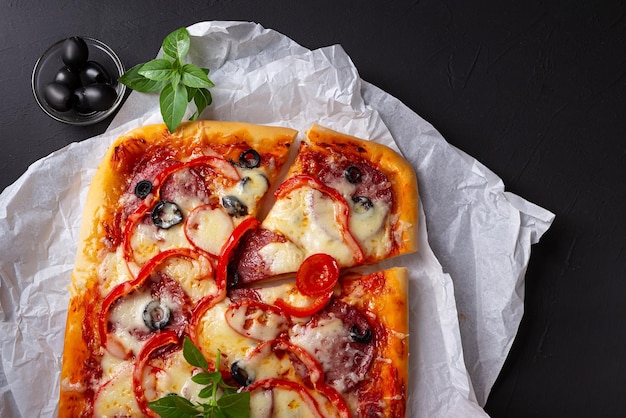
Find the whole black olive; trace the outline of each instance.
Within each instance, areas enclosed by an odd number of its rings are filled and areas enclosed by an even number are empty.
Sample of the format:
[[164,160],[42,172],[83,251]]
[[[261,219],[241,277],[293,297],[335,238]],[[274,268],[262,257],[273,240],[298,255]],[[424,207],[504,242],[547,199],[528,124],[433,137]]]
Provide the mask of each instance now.
[[234,380],[238,383],[243,386],[247,386],[253,383],[253,380],[249,376],[246,370],[239,366],[239,362],[235,361],[231,366],[231,374]]
[[371,329],[367,328],[361,332],[357,326],[358,325],[353,325],[350,330],[350,337],[353,341],[361,343],[367,343],[371,342],[372,337]]
[[227,195],[222,198],[222,205],[227,211],[230,216],[237,217],[244,216],[248,213],[248,209],[246,205],[238,198],[231,195]]
[[253,149],[248,149],[250,150],[245,151],[240,154],[239,161],[242,166],[246,168],[253,168],[258,167],[261,161],[261,158],[258,152]]
[[65,65],[72,71],[79,71],[84,67],[88,60],[89,53],[87,44],[81,37],[71,37],[66,39],[63,44],[62,59]]
[[351,200],[355,203],[354,207],[354,211],[357,213],[364,213],[373,208],[373,204],[371,200],[368,198],[364,196],[354,196]]
[[90,84],[98,83],[109,84],[111,83],[111,78],[108,72],[102,65],[97,62],[93,61],[88,61],[80,72],[80,78],[82,85],[86,86]]
[[145,324],[149,329],[153,331],[160,330],[166,327],[170,320],[171,315],[171,311],[166,305],[162,304],[160,300],[153,300],[148,303],[144,309],[142,317]]
[[134,189],[134,193],[137,197],[141,199],[145,199],[151,192],[153,188],[153,187],[152,183],[148,180],[140,180],[136,185]]
[[50,106],[52,108],[58,111],[63,112],[70,110],[73,106],[75,102],[75,99],[70,88],[64,84],[62,84],[55,82],[51,82],[46,85],[43,92],[45,100]]
[[348,182],[355,184],[356,183],[360,182],[361,178],[361,171],[359,168],[354,166],[350,166],[345,170],[344,175]]
[[81,86],[81,81],[79,75],[75,72],[70,71],[67,67],[61,67],[56,74],[54,80],[57,83],[65,85],[71,90],[75,90],[77,88]]
[[76,110],[82,113],[90,113],[94,111],[101,111],[108,110],[113,104],[117,98],[117,92],[112,86],[105,84],[91,84],[91,85],[79,88],[74,93],[76,100],[75,106]]
[[151,215],[154,225],[162,229],[168,229],[182,222],[183,218],[181,210],[174,202],[166,201],[165,200],[157,203],[153,209]]

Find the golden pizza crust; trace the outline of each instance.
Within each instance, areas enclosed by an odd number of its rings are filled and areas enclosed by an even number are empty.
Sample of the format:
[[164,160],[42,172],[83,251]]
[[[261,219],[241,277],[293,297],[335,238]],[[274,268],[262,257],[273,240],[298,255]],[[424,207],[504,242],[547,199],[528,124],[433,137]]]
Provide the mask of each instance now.
[[395,203],[394,213],[397,217],[394,232],[398,247],[395,255],[418,251],[418,240],[417,236],[418,222],[418,187],[416,175],[414,170],[408,161],[395,151],[384,145],[345,134],[314,124],[306,133],[307,140],[314,146],[329,147],[339,152],[358,154],[366,160],[371,162],[390,179]]
[[374,314],[384,330],[382,334],[383,340],[377,341],[377,358],[386,360],[376,362],[370,371],[369,380],[365,383],[365,392],[371,387],[382,388],[383,394],[380,399],[387,399],[384,416],[404,417],[406,412],[406,404],[408,397],[409,341],[408,270],[402,266],[392,268],[363,276],[356,275],[352,276],[348,275],[342,283],[342,299],[352,305]]

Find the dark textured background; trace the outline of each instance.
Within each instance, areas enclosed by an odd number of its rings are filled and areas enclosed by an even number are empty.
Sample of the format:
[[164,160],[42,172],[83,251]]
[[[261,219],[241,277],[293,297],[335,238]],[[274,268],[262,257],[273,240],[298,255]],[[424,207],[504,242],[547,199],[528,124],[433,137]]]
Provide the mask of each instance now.
[[117,52],[127,68],[154,57],[164,36],[176,28],[207,20],[250,20],[285,34],[309,49],[340,43],[353,60],[363,78],[395,96],[435,126],[449,142],[473,156],[500,175],[509,190],[557,214],[555,222],[539,244],[535,245],[526,277],[525,315],[508,359],[485,408],[492,417],[588,417],[626,416],[626,298],[625,225],[626,95],[626,6],[624,1],[470,1],[464,0],[368,1],[170,1],[0,1],[0,191],[16,180],[34,161],[74,141],[79,141],[103,132],[111,120],[89,127],[71,127],[52,120],[39,110],[30,90],[31,70],[37,58],[51,43],[74,34],[100,38]]

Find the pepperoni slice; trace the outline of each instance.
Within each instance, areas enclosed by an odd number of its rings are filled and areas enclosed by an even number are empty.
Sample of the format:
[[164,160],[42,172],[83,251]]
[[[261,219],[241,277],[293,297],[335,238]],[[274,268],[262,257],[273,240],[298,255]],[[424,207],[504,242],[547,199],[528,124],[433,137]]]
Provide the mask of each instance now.
[[231,267],[235,274],[236,284],[243,284],[255,282],[268,277],[271,273],[269,268],[261,256],[259,251],[268,244],[275,242],[286,242],[284,237],[266,229],[259,228],[250,231],[244,236],[231,264]]
[[[313,316],[308,322],[301,327],[297,328],[291,338],[292,342],[305,348],[320,361],[325,375],[325,382],[343,394],[351,390],[364,379],[374,360],[375,354],[375,334],[366,316],[356,308],[342,301],[333,298],[326,307]],[[369,338],[363,338],[365,334],[369,334]],[[355,339],[355,334],[360,337]]]

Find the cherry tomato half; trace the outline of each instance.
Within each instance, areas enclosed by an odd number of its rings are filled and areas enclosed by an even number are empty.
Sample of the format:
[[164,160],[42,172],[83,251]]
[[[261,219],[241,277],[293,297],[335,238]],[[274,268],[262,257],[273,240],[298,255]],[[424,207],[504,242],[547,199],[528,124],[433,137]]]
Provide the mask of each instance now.
[[296,274],[296,285],[299,291],[304,295],[314,297],[322,296],[332,290],[338,280],[340,271],[337,262],[332,256],[322,253],[318,253],[312,255],[305,259]]

